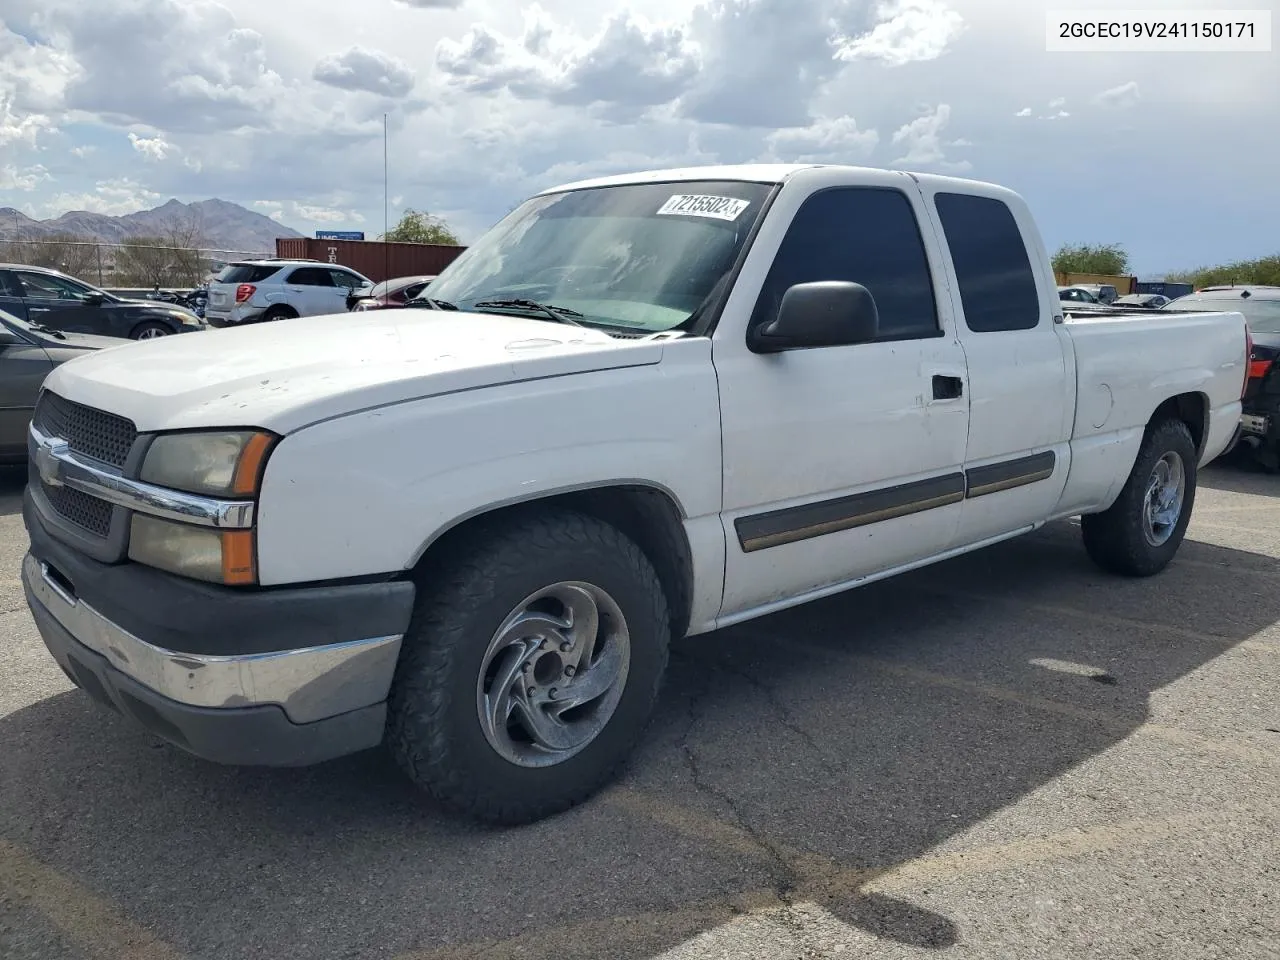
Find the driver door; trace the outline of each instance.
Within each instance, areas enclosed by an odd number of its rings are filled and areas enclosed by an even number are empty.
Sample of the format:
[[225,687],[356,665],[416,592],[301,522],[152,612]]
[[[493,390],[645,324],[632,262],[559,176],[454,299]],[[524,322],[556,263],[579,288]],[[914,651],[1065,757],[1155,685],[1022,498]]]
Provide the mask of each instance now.
[[[721,615],[725,623],[797,597],[821,595],[822,591],[937,555],[949,547],[959,526],[964,492],[963,464],[969,416],[966,361],[955,334],[949,299],[935,296],[935,279],[945,275],[940,253],[910,179],[886,172],[871,185],[819,187],[800,202],[784,193],[775,203],[771,222],[788,224],[783,238],[760,236],[751,257],[771,257],[770,265],[745,266],[741,278],[765,274],[754,304],[732,296],[718,326],[712,351],[720,388],[723,447],[723,518],[727,544],[726,581]],[[783,294],[793,284],[826,280],[853,281],[865,286],[876,300],[881,334],[874,342],[756,354],[744,343],[743,331],[775,317]],[[748,282],[737,284],[746,298]]]
[[55,330],[91,334],[104,334],[106,325],[101,305],[84,302],[94,291],[59,276],[32,271],[15,270],[13,274],[22,286],[27,318],[30,323],[43,325]]

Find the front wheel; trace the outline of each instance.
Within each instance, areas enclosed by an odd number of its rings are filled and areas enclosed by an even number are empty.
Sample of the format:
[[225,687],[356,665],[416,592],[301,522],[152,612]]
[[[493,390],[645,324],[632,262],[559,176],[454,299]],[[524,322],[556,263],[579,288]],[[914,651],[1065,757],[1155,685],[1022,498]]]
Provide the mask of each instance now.
[[387,743],[407,775],[447,807],[480,821],[502,824],[526,823],[554,814],[586,799],[612,778],[630,754],[647,725],[667,661],[670,630],[667,602],[654,568],[642,551],[615,527],[585,515],[559,510],[530,515],[471,539],[421,593],[390,695]]
[[1196,448],[1188,428],[1182,421],[1170,420],[1154,426],[1145,437],[1128,480],[1114,504],[1105,512],[1083,516],[1081,525],[1085,547],[1090,557],[1103,569],[1120,575],[1144,577],[1158,573],[1170,562],[1181,544],[1193,509],[1197,480]]
[[151,339],[171,335],[173,332],[171,328],[163,323],[155,322],[145,322],[137,326],[130,334],[130,339],[140,340]]

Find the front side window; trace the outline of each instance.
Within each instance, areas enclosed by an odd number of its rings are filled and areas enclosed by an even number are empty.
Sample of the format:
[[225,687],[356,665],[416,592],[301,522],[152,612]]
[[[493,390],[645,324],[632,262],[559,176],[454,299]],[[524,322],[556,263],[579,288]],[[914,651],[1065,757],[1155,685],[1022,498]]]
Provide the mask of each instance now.
[[90,288],[61,277],[34,272],[16,271],[15,273],[25,289],[25,297],[44,299],[54,299],[82,301],[93,292]]
[[931,271],[915,213],[905,194],[895,189],[864,187],[824,189],[807,198],[798,210],[777,253],[753,315],[752,329],[775,318],[786,290],[795,284],[824,281],[848,281],[862,284],[871,293],[878,311],[880,339],[889,340],[933,336],[940,333]]
[[1033,268],[1015,218],[1007,205],[997,199],[965,194],[938,193],[935,202],[957,277],[966,326],[973,332],[990,332],[1024,330],[1038,327],[1040,320],[1040,306]]
[[431,300],[465,309],[495,310],[539,317],[537,310],[510,306],[486,308],[474,305],[495,300],[527,300],[575,311],[574,320],[585,325],[653,333],[683,327],[707,304],[738,258],[773,186],[739,181],[693,181],[687,182],[624,185],[575,190],[532,198],[516,209],[457,258],[430,285]]
[[351,289],[357,289],[364,286],[364,281],[353,274],[343,271],[334,270],[329,272],[332,277],[334,285]]

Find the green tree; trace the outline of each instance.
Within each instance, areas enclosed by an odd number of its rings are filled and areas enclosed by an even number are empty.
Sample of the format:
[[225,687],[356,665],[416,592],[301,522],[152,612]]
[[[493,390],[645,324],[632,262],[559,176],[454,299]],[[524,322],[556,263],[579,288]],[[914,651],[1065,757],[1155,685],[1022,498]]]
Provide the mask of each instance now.
[[1068,244],[1061,247],[1052,257],[1052,266],[1056,273],[1076,273],[1114,275],[1127,275],[1129,257],[1126,251],[1118,244]]
[[390,232],[382,235],[381,239],[392,242],[401,242],[427,244],[460,245],[460,241],[443,219],[414,209],[407,209],[399,222]]
[[1280,285],[1280,253],[1252,260],[1236,262],[1218,266],[1205,267],[1169,274],[1167,279],[1171,281],[1192,283],[1198,288],[1207,286],[1236,284],[1271,285]]

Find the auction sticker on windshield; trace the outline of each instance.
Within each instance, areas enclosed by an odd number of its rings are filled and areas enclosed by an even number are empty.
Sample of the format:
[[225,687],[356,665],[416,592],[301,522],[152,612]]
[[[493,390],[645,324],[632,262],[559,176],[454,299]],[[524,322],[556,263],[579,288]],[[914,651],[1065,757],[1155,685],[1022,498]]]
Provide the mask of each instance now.
[[706,195],[672,195],[657,212],[660,215],[684,215],[709,217],[730,221],[736,220],[749,205],[750,201],[729,197]]

